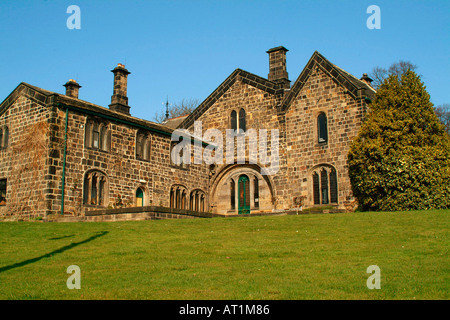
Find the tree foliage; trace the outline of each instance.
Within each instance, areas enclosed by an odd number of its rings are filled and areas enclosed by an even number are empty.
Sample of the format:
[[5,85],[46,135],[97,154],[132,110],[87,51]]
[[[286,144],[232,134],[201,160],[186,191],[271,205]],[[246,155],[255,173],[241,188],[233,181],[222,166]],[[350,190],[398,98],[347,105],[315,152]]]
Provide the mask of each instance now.
[[[182,99],[181,101],[173,104],[169,105],[168,111],[169,113],[168,118],[170,119],[190,114],[197,108],[200,103],[198,99]],[[162,110],[159,112],[157,112],[153,118],[154,121],[158,123],[163,123],[166,119],[166,110]]]
[[436,107],[435,108],[435,112],[438,117],[438,118],[444,126],[445,129],[448,135],[449,134],[450,136],[450,104],[443,104]]
[[408,70],[400,77],[396,75],[391,75],[380,85],[370,109],[358,135],[353,142],[348,155],[349,171],[353,192],[362,210],[409,210],[439,208],[450,208],[450,140],[434,111],[429,95],[419,77],[415,72]]
[[417,65],[416,65],[408,61],[401,60],[391,64],[388,69],[378,66],[373,68],[373,69],[369,76],[374,80],[371,84],[376,90],[389,75],[397,75],[399,78],[405,73],[409,70],[414,71],[417,69]]

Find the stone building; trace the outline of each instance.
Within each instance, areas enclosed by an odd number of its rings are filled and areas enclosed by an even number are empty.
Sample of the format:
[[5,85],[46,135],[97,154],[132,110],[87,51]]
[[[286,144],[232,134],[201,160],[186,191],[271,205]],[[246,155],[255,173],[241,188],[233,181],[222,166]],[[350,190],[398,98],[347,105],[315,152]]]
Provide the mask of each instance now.
[[[267,79],[240,69],[236,70],[189,115],[158,124],[131,116],[127,93],[128,70],[121,63],[113,70],[114,84],[110,105],[106,108],[79,99],[80,84],[73,80],[67,81],[65,94],[54,93],[25,83],[20,83],[0,105],[0,215],[35,215],[43,217],[61,213],[78,216],[97,209],[143,207],[161,207],[198,212],[210,212],[220,214],[242,214],[288,210],[299,207],[328,206],[349,210],[354,204],[347,169],[347,152],[363,121],[365,111],[375,93],[366,74],[360,80],[331,63],[318,52],[314,53],[297,79],[291,85],[286,66],[286,48],[278,47],[269,50],[269,73]],[[191,154],[179,154],[177,134],[183,131]],[[170,154],[177,154],[188,160],[178,164]],[[204,161],[201,156],[214,154],[215,163]],[[231,131],[232,149],[225,149],[225,143]],[[264,144],[267,149],[252,148]],[[245,142],[240,150],[238,141]],[[215,135],[209,135],[213,128]]]

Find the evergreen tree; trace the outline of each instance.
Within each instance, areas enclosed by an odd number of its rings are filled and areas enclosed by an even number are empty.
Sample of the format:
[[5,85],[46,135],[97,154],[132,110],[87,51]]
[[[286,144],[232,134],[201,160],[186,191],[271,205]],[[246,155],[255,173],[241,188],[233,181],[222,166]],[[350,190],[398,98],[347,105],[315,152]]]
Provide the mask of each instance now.
[[409,70],[400,77],[396,75],[391,75],[380,85],[370,109],[358,135],[353,142],[348,155],[349,165],[349,173],[354,195],[357,199],[362,210],[407,210],[441,208],[450,208],[450,140],[434,111],[432,103],[424,85],[414,71]]

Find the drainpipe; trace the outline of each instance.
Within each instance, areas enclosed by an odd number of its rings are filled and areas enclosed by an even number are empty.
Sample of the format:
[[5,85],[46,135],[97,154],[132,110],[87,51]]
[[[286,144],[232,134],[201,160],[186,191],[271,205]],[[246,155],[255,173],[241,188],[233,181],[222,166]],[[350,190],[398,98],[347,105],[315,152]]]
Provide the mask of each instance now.
[[61,209],[61,215],[65,214],[64,213],[64,208],[65,182],[65,175],[66,161],[67,141],[68,120],[68,113],[69,111],[67,107],[66,109],[65,122],[65,128],[64,147],[63,161],[62,178],[62,190]]

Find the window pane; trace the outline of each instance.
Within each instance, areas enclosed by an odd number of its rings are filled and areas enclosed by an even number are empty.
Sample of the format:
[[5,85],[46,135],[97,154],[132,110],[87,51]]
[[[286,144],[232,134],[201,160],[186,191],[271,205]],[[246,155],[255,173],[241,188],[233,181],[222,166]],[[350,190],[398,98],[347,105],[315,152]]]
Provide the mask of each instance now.
[[319,179],[319,175],[316,173],[314,173],[313,176],[313,190],[314,204],[316,205],[320,204],[320,190]]
[[331,203],[336,203],[338,202],[337,189],[337,180],[336,171],[334,170],[333,169],[330,173],[330,199]]
[[8,146],[9,134],[9,130],[8,127],[5,127],[4,131],[3,142],[3,148],[9,147]]
[[257,177],[255,177],[254,180],[254,206],[257,208],[259,208],[259,181]]
[[318,117],[318,139],[319,143],[322,142],[326,142],[327,140],[327,122],[326,115],[322,113]]
[[1,180],[0,181],[0,206],[5,205],[6,205],[6,198],[7,184],[7,180],[5,179]]
[[233,110],[231,113],[231,129],[236,130],[237,130],[237,115],[236,111]]
[[235,183],[232,179],[230,182],[230,195],[231,205],[231,209],[235,209]]
[[326,171],[322,169],[321,174],[321,184],[322,200],[322,204],[328,204],[328,176]]
[[239,129],[240,129],[245,132],[246,130],[246,119],[245,110],[243,109],[242,108],[239,112]]
[[99,148],[99,133],[98,131],[94,131],[93,134],[93,148]]

